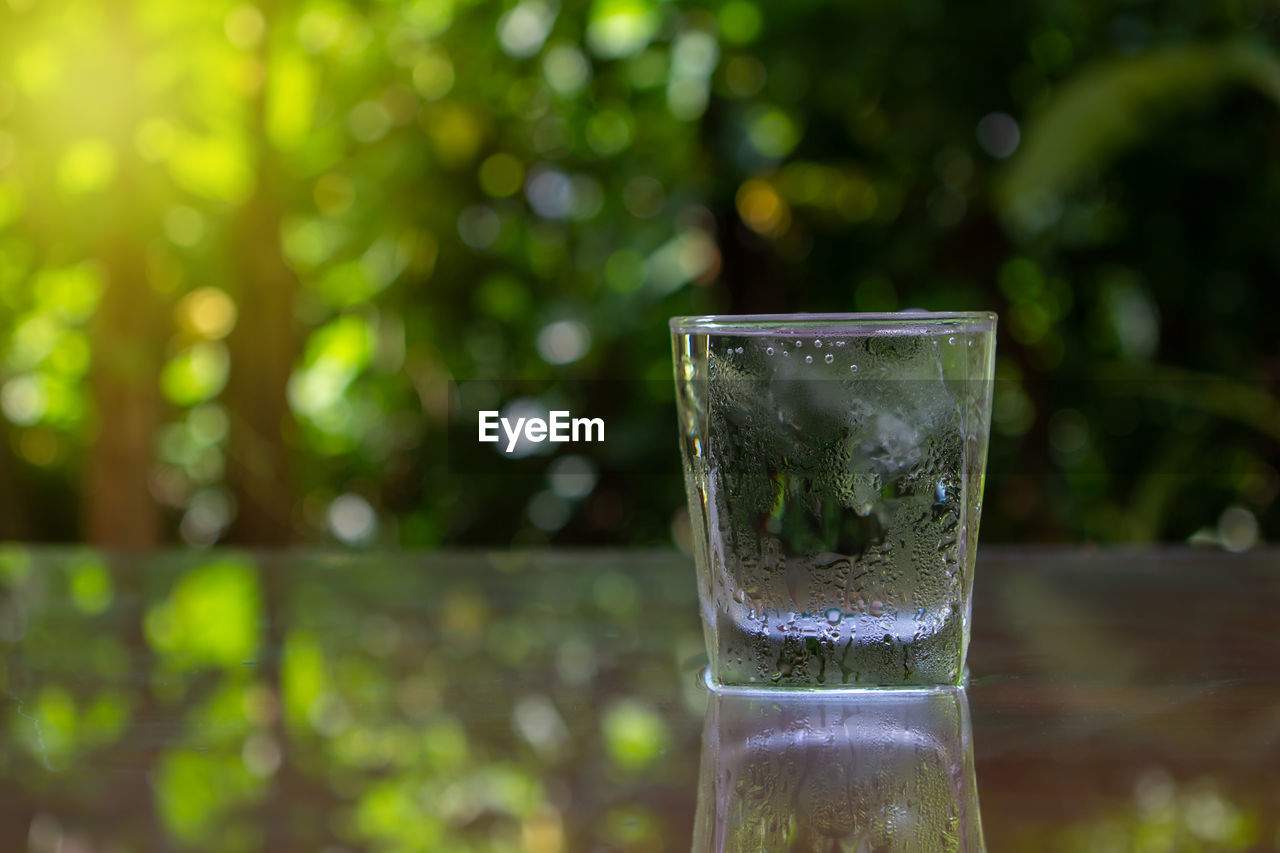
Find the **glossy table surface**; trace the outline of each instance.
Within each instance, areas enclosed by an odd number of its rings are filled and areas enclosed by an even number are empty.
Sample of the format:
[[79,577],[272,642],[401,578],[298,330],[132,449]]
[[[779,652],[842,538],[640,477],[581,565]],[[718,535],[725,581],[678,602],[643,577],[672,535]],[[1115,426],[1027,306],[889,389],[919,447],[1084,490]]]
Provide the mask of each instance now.
[[[1032,851],[1280,850],[1280,552],[1225,553],[1203,549],[1107,550],[982,550],[977,571],[969,688],[938,714],[870,700],[836,700],[823,711],[774,705],[708,714],[691,558],[677,553],[629,551],[393,554],[187,552],[140,557],[8,547],[0,556],[0,851],[271,850],[531,851],[842,850],[923,849],[858,826],[933,821],[916,796],[923,791],[957,848]],[[743,842],[742,824],[758,835],[787,840]],[[835,795],[817,782],[838,778]]]

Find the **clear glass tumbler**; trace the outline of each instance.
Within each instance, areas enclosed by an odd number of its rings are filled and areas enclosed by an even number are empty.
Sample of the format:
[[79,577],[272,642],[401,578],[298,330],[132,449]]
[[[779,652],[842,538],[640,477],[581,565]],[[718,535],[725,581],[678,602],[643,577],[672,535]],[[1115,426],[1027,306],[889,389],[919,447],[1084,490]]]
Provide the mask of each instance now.
[[850,688],[961,684],[964,680],[973,575],[989,431],[996,324],[995,313],[904,313],[872,314],[677,317],[671,325],[686,488],[695,542],[700,604],[713,684],[794,688]]

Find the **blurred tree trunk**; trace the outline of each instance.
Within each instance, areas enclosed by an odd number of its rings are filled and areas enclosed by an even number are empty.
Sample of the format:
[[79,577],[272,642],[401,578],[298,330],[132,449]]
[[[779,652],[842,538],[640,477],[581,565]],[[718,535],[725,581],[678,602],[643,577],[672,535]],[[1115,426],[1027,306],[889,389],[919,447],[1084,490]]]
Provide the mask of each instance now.
[[33,538],[25,501],[17,480],[18,476],[13,439],[14,433],[7,419],[0,418],[0,539],[11,541]]
[[[80,213],[95,217],[102,236],[96,254],[105,267],[105,288],[90,329],[93,358],[90,379],[94,412],[88,458],[83,468],[83,537],[93,545],[118,549],[141,549],[157,546],[162,540],[162,512],[150,489],[156,437],[163,410],[159,380],[168,328],[164,301],[150,285],[143,236],[148,231],[125,206],[141,195],[139,158],[128,137],[115,139],[119,165],[117,181],[106,196]],[[110,18],[112,35],[129,77],[136,44],[128,0],[115,0]],[[136,98],[125,98],[117,105],[122,127],[132,127],[140,112]]]
[[[162,300],[148,285],[145,258],[136,236],[127,232],[123,218],[111,226],[101,256],[106,268],[106,286],[91,328],[94,357],[90,380],[96,419],[84,472],[83,502],[84,536],[94,546],[122,549],[141,549],[157,546],[162,540],[162,515],[150,487],[155,440],[162,413],[159,379],[166,328]],[[129,169],[122,170],[120,192],[123,198],[128,191]]]
[[[296,356],[295,301],[298,285],[296,276],[285,260],[281,243],[282,203],[288,190],[266,133],[266,87],[271,84],[268,78],[250,104],[250,133],[257,151],[258,173],[255,191],[237,212],[232,226],[233,280],[229,285],[238,307],[238,321],[229,338],[231,369],[226,395],[231,423],[228,477],[238,509],[229,537],[240,544],[267,546],[287,545],[293,538],[294,493],[289,436],[294,426],[287,400],[287,385]],[[269,69],[267,38],[260,52],[260,61]],[[271,5],[263,6],[270,27]]]
[[294,494],[288,435],[293,425],[285,394],[295,355],[294,306],[296,279],[282,257],[279,240],[280,216],[260,173],[258,190],[239,212],[234,230],[237,256],[234,293],[239,311],[238,323],[229,338],[231,372],[226,393],[231,423],[228,479],[239,507],[230,537],[236,542],[253,545],[283,545],[291,541]]

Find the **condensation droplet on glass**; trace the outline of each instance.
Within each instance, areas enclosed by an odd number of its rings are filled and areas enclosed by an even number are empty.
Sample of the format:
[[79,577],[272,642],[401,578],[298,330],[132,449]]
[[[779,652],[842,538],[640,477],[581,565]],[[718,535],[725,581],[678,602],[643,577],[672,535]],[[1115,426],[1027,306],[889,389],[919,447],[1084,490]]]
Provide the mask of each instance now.
[[972,339],[970,339],[967,343],[968,347],[972,348],[974,343]]
[[939,343],[936,339],[931,342],[934,347],[938,347]]
[[881,600],[873,600],[870,604],[868,611],[871,616],[878,617],[883,615],[885,611],[884,604]]
[[802,346],[802,341],[798,340],[794,343],[796,348],[801,348]]
[[858,370],[858,365],[854,364],[853,364],[851,365],[850,366],[850,371],[856,373]]
[[773,356],[775,351],[773,347],[767,347],[766,350],[766,355],[769,356]]
[[745,603],[746,599],[746,594],[744,590],[740,588],[735,591],[733,597],[739,603]]
[[834,360],[834,355],[830,354],[827,354],[824,359],[826,363],[831,364]]
[[782,355],[785,357],[789,357],[789,351],[783,350]]
[[817,348],[821,348],[822,346],[822,342],[820,339],[816,339],[813,345]]
[[743,354],[744,350],[744,348],[740,346],[736,348],[735,352],[738,354]]
[[956,341],[956,339],[954,336],[950,336],[948,340],[949,345],[955,345]]
[[827,609],[825,616],[829,624],[836,625],[843,619],[843,612],[838,608],[833,608]]
[[843,341],[837,341],[835,345],[837,346],[835,347],[841,347],[845,346],[845,342]]
[[806,356],[805,358],[805,362],[808,363],[812,363],[814,357],[810,356]]

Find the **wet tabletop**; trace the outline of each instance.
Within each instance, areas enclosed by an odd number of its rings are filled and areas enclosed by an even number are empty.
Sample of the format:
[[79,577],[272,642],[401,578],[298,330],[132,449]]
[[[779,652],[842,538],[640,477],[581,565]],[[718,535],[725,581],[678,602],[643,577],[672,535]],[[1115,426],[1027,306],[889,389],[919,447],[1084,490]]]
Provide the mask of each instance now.
[[360,555],[206,552],[123,558],[83,550],[8,549],[0,557],[0,851],[590,851],[980,849],[1023,851],[1280,850],[1280,551],[1232,555],[1210,550],[983,550],[977,567],[969,690],[942,699],[712,702],[697,677],[704,660],[689,556],[633,551]]

